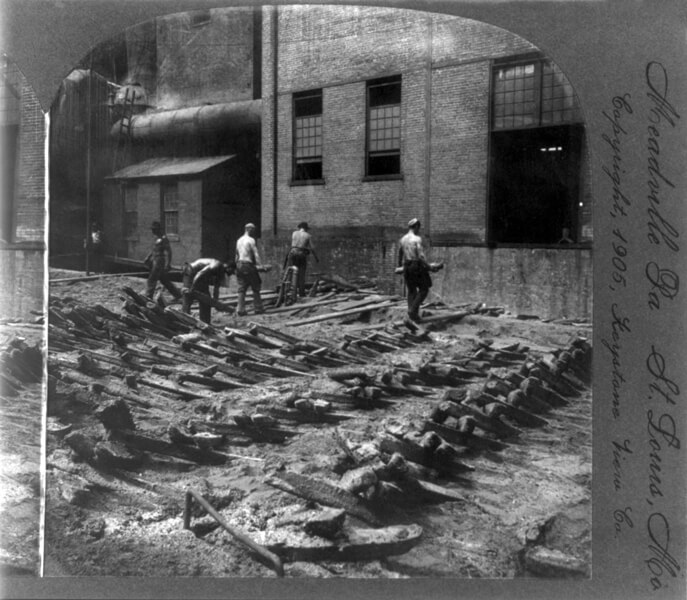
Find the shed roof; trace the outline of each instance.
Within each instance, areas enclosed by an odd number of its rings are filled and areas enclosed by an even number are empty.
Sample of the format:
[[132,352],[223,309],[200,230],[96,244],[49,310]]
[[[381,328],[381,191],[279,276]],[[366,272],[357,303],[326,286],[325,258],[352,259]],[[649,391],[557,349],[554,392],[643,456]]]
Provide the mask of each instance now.
[[139,163],[127,166],[111,175],[105,179],[131,179],[197,175],[211,168],[233,159],[236,155],[225,155],[212,157],[174,158],[166,157],[149,159]]

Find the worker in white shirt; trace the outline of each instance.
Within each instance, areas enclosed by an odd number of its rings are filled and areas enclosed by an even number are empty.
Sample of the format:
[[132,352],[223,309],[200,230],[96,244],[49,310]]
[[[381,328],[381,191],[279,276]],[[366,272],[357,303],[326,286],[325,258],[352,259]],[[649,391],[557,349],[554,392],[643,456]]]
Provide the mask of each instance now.
[[264,313],[264,309],[260,293],[262,281],[258,270],[267,270],[262,266],[255,239],[253,235],[256,229],[254,223],[249,223],[245,225],[245,233],[236,241],[236,274],[238,285],[237,315],[242,316],[246,315],[245,304],[246,291],[250,287],[253,294],[253,303],[256,314]]

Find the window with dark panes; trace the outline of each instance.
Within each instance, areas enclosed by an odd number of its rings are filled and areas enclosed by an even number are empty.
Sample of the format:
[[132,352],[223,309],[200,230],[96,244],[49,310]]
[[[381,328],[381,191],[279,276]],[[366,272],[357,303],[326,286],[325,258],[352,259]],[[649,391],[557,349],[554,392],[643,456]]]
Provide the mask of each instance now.
[[574,242],[579,241],[581,205],[581,174],[584,133],[579,105],[573,88],[559,68],[549,60],[539,56],[531,56],[514,60],[495,61],[492,73],[492,94],[489,238],[492,243],[556,245],[569,236]]
[[293,181],[321,180],[323,176],[322,161],[323,144],[322,139],[322,89],[295,94],[293,98]]
[[164,226],[164,230],[166,234],[179,235],[178,196],[178,187],[176,183],[162,184],[162,202]]
[[138,234],[138,203],[137,194],[138,188],[134,185],[127,185],[122,187],[122,192],[124,205],[124,209],[123,213],[124,217],[124,223],[123,225],[125,237],[136,237]]
[[401,77],[391,79],[368,82],[367,91],[367,131],[366,176],[372,176],[395,175],[400,174],[401,134]]

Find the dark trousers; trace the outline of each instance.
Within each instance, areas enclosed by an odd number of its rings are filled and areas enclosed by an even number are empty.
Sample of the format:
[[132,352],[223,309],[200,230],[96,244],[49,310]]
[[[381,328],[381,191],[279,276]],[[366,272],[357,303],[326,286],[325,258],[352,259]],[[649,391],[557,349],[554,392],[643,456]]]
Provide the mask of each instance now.
[[304,297],[305,295],[305,285],[308,251],[300,248],[292,248],[289,253],[288,258],[288,265],[291,266],[297,267],[297,280],[296,285],[299,296]]
[[160,282],[172,295],[175,299],[179,299],[181,297],[181,293],[171,280],[168,272],[163,265],[159,265],[153,264],[150,271],[147,282],[147,288],[146,293],[147,297],[152,299],[158,282]]
[[245,313],[245,304],[246,292],[249,287],[253,291],[253,304],[256,312],[263,312],[263,306],[260,292],[262,281],[256,267],[253,263],[238,261],[236,275],[238,285],[237,290],[238,297],[237,300],[237,313]]
[[[182,311],[190,315],[190,313],[194,298],[190,289],[193,283],[194,275],[189,268],[185,267],[183,277],[183,288],[189,290],[183,294],[182,301]],[[211,320],[211,306],[208,304],[199,300],[199,319],[204,322],[210,324]],[[204,281],[200,280],[195,287],[195,291],[205,294],[210,297],[210,288],[209,281]]]
[[419,311],[422,304],[426,298],[432,285],[431,279],[428,268],[423,262],[414,260],[405,262],[404,277],[407,289],[408,315],[412,320],[420,320]]

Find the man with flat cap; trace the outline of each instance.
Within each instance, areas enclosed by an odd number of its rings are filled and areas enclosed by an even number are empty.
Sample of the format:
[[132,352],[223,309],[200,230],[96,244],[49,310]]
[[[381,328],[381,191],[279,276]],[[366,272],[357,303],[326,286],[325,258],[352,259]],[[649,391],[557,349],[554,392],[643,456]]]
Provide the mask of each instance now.
[[319,262],[313,246],[312,239],[307,222],[303,221],[297,225],[297,230],[293,232],[292,237],[291,247],[287,256],[287,266],[292,266],[297,267],[297,291],[299,296],[305,297],[305,276],[306,272],[308,255],[312,254],[316,261]]
[[247,223],[244,228],[245,232],[236,242],[236,275],[238,284],[237,315],[242,316],[247,315],[245,307],[246,290],[250,287],[253,294],[253,303],[256,314],[264,313],[264,309],[260,293],[262,281],[259,274],[259,270],[267,270],[262,265],[255,240],[253,236],[256,228],[253,223]]
[[408,319],[414,322],[421,322],[419,313],[420,307],[427,296],[432,285],[430,274],[431,269],[425,257],[422,246],[422,240],[419,234],[421,224],[418,218],[413,218],[408,223],[408,231],[401,239],[399,243],[398,266],[403,268],[403,274],[407,289]]

